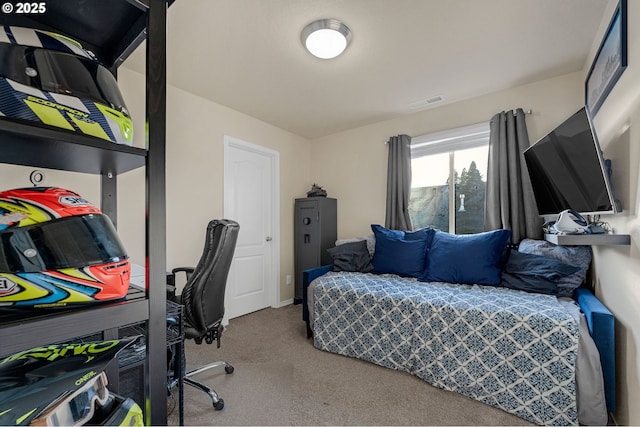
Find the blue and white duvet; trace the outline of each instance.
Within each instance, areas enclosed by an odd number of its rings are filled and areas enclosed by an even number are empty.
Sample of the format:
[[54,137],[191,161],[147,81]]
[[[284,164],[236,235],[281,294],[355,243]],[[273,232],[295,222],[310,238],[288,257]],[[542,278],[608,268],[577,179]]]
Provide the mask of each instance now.
[[368,361],[390,368],[409,372],[438,387],[460,393],[538,424],[549,425],[577,425],[576,385],[575,374],[579,335],[577,322],[555,297],[500,288],[442,283],[424,283],[391,275],[379,275],[356,273],[330,272],[313,281],[313,315],[314,345],[320,349]]

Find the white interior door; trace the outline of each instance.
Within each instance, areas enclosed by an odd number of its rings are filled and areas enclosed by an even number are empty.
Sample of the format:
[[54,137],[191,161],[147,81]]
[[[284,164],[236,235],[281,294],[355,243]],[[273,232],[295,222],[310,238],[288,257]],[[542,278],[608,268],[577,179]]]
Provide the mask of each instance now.
[[225,299],[225,318],[230,319],[270,306],[276,306],[279,298],[279,290],[277,278],[279,273],[278,217],[277,213],[278,199],[278,153],[256,145],[225,136],[224,205],[224,217],[239,222],[240,228],[237,244],[227,284]]

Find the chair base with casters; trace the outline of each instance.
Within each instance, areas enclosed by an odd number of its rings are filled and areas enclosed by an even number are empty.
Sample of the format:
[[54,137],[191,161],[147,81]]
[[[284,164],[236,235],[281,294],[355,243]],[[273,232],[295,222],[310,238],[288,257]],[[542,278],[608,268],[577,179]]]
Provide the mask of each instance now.
[[212,401],[213,406],[216,410],[220,410],[224,408],[224,400],[220,398],[216,391],[206,385],[191,378],[191,377],[210,369],[216,369],[214,368],[224,367],[225,373],[230,374],[234,372],[234,367],[227,362],[223,361],[218,361],[190,371],[186,373],[184,379],[183,378],[184,383],[200,390],[208,394]]
[[[222,322],[224,315],[224,297],[226,282],[236,243],[239,227],[238,222],[223,219],[210,221],[207,227],[204,251],[196,267],[181,267],[175,268],[167,276],[167,299],[182,304],[184,308],[184,339],[193,339],[198,346],[204,341],[208,344],[212,344],[214,339],[219,349],[221,336],[224,329]],[[224,402],[214,389],[192,378],[201,373],[212,369],[224,367],[225,374],[230,374],[234,372],[234,367],[225,361],[217,361],[189,371],[182,376],[184,383],[204,392],[211,398],[213,406],[216,410],[224,409]],[[186,273],[186,283],[180,296],[176,296],[176,275],[182,272]],[[176,385],[171,382],[170,389]],[[181,365],[186,367],[186,362]]]
[[[192,377],[211,369],[215,369],[223,367],[226,374],[232,374],[234,371],[234,367],[226,361],[217,361],[187,372],[183,374],[182,380],[184,384],[191,386],[204,392],[211,398],[212,404],[215,410],[222,410],[224,407],[224,401],[215,390],[204,384],[193,379]],[[172,377],[168,384],[168,391],[170,395],[173,389],[179,385],[180,378]],[[182,365],[184,367],[184,359]]]
[[[210,370],[224,367],[225,374],[232,374],[235,368],[229,363],[225,361],[216,361],[189,371],[183,373],[182,382],[186,384],[202,391],[210,397],[215,410],[222,410],[224,407],[224,401],[214,389],[192,378],[201,373]],[[217,342],[217,348],[220,348],[220,336],[224,328],[221,324],[209,331],[203,336],[193,338],[196,344],[202,344],[203,340],[208,344],[212,344],[215,339]],[[170,391],[178,385],[178,378],[171,380],[168,386]],[[182,356],[183,360],[182,367],[186,366],[185,356],[183,351]]]

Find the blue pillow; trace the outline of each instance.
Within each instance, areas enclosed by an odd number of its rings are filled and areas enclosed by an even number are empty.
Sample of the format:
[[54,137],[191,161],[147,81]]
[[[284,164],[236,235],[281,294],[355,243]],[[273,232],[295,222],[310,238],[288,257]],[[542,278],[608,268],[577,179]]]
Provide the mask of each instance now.
[[376,244],[374,256],[372,261],[373,267],[373,273],[380,274],[395,274],[401,276],[419,278],[424,274],[427,248],[425,240],[407,240],[384,236],[380,238],[376,238]]
[[502,273],[502,281],[501,286],[524,291],[529,292],[557,295],[559,291],[558,280],[579,271],[580,267],[573,266],[552,258],[538,255],[519,252],[516,250],[511,250],[509,256]]
[[375,250],[372,262],[374,268],[372,273],[381,274],[395,274],[400,276],[420,278],[424,273],[427,253],[431,239],[436,231],[430,228],[418,230],[414,232],[408,232],[397,230],[391,230],[376,224],[372,224],[371,228],[375,236]]
[[591,246],[570,246],[556,245],[543,240],[525,239],[519,243],[518,251],[522,253],[534,254],[554,259],[579,268],[577,272],[562,277],[557,281],[558,291],[558,296],[572,297],[575,290],[584,283],[592,258],[592,250]]
[[503,256],[511,236],[511,230],[497,230],[474,234],[462,235],[455,235],[437,230],[433,238],[429,253],[426,271],[421,280],[453,283],[470,284],[497,285],[501,283]]
[[431,244],[431,242],[435,233],[435,229],[427,227],[417,230],[413,231],[409,231],[395,230],[389,229],[377,224],[372,224],[371,228],[376,238],[380,235],[390,237],[407,240],[425,240],[428,248]]

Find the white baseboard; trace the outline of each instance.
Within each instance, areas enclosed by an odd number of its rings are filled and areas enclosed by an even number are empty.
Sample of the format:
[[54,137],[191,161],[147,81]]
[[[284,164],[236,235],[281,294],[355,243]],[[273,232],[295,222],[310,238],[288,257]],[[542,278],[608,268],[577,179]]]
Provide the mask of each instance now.
[[294,298],[279,302],[280,303],[273,308],[280,308],[289,305],[293,304],[294,300],[292,299]]

